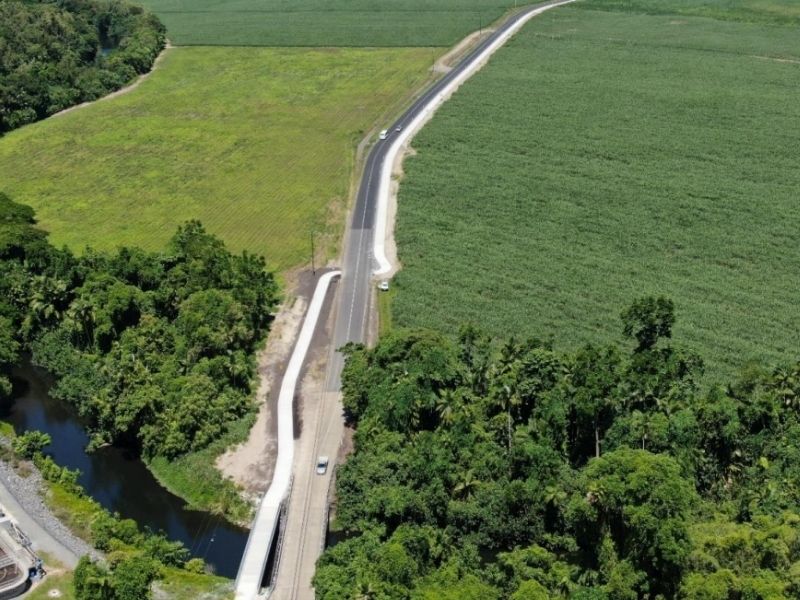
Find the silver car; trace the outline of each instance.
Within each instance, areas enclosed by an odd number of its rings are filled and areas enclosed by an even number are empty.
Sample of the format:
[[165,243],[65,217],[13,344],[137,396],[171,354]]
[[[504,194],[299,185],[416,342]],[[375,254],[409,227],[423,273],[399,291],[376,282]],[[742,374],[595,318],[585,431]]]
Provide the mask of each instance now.
[[329,463],[329,458],[326,456],[319,456],[316,465],[316,473],[319,475],[323,475],[326,473]]

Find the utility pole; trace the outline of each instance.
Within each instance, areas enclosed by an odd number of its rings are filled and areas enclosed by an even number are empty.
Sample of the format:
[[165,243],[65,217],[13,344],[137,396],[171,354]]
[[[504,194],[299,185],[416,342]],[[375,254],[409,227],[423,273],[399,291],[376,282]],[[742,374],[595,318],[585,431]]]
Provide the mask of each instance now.
[[311,248],[311,257],[312,275],[315,276],[315,256],[314,235],[314,231],[312,230],[310,234]]

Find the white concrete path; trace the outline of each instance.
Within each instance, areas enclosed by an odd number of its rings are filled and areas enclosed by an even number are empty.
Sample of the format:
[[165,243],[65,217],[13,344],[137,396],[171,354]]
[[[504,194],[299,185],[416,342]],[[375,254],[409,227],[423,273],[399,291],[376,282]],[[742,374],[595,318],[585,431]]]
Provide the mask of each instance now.
[[259,592],[269,552],[278,523],[281,505],[285,499],[290,486],[294,454],[294,431],[293,402],[297,384],[331,280],[341,275],[341,271],[333,271],[325,274],[319,279],[296,344],[286,369],[281,385],[278,402],[278,454],[273,479],[261,502],[252,526],[235,584],[236,600],[253,600]]
[[550,9],[576,1],[574,0],[564,0],[547,6],[531,9],[481,52],[466,68],[435,96],[393,140],[382,164],[380,175],[380,183],[374,231],[374,256],[379,267],[373,272],[377,277],[392,272],[392,265],[386,255],[385,243],[389,224],[388,212],[391,199],[391,181],[393,168],[399,154],[433,114],[461,85],[485,65],[489,58],[528,22],[532,18]]

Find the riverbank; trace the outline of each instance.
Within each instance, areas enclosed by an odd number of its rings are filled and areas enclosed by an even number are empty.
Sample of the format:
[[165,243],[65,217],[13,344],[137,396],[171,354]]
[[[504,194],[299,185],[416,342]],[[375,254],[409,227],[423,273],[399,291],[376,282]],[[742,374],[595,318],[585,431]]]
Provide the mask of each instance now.
[[13,457],[11,446],[11,437],[14,431],[5,426],[0,439],[0,503],[31,540],[37,553],[43,551],[53,555],[58,561],[73,569],[81,555],[89,555],[96,559],[100,556],[89,544],[75,535],[54,513],[43,501],[48,486],[37,469],[29,461],[20,461]]
[[[80,537],[91,542],[91,524],[98,510],[104,510],[157,532],[162,530],[168,539],[183,543],[193,556],[204,560],[212,571],[229,578],[235,577],[239,559],[246,543],[248,532],[219,515],[226,512],[236,514],[232,507],[238,503],[246,508],[241,514],[249,514],[249,505],[239,498],[234,485],[224,480],[214,468],[213,453],[220,452],[239,435],[246,435],[247,423],[244,419],[236,422],[239,432],[232,432],[202,452],[188,455],[171,464],[164,461],[168,481],[160,482],[153,475],[158,469],[150,469],[136,455],[119,448],[104,447],[87,454],[85,449],[90,441],[83,425],[69,404],[50,395],[52,379],[47,372],[26,363],[13,370],[16,391],[2,418],[19,434],[26,430],[36,430],[51,434],[51,442],[45,451],[59,465],[81,473],[76,480],[86,493],[79,499],[51,484],[46,500],[52,511]],[[187,508],[187,501],[165,488],[162,483],[184,496],[196,495],[188,501],[194,506],[210,506],[217,509],[211,512]],[[222,501],[223,493],[233,500]],[[206,496],[197,499],[201,491]]]
[[[71,587],[69,573],[76,565],[80,557],[88,556],[94,561],[103,561],[105,556],[94,547],[114,550],[116,554],[152,554],[152,558],[161,562],[159,579],[153,585],[154,597],[173,600],[187,600],[201,598],[208,600],[223,600],[231,597],[232,583],[230,579],[196,571],[201,563],[172,558],[173,551],[150,532],[138,533],[131,529],[133,522],[124,522],[113,516],[93,499],[85,495],[81,487],[75,484],[66,471],[39,453],[32,461],[24,459],[13,451],[12,441],[16,434],[6,423],[0,427],[0,498],[11,515],[33,542],[35,550],[43,554],[46,570],[53,569],[58,575],[50,586],[47,579],[38,586],[48,591],[54,584],[59,591],[65,586]],[[11,496],[9,504],[2,495],[7,491]],[[58,477],[53,477],[54,472],[61,473]]]
[[228,433],[198,452],[191,452],[170,460],[163,457],[157,457],[145,463],[157,481],[168,491],[184,500],[191,509],[213,513],[240,527],[249,527],[253,512],[253,505],[243,497],[240,487],[225,477],[215,465],[219,456],[223,455],[228,449],[245,441],[255,420],[255,414],[250,414],[228,425]]

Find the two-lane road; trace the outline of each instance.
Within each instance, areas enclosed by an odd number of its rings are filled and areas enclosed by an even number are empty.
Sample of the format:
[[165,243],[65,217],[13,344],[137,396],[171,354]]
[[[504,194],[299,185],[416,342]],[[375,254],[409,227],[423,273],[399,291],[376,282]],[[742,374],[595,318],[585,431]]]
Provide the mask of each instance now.
[[314,406],[313,414],[304,414],[303,432],[296,444],[293,485],[289,499],[283,549],[280,555],[273,597],[277,600],[314,600],[311,584],[316,561],[323,549],[328,486],[331,475],[317,476],[313,473],[314,458],[319,455],[336,456],[343,433],[340,392],[343,357],[337,350],[349,342],[365,343],[374,293],[373,271],[386,271],[388,266],[383,250],[388,181],[394,159],[400,147],[457,86],[466,79],[527,20],[545,10],[574,0],[555,0],[526,8],[511,16],[461,60],[453,69],[424,92],[388,129],[387,139],[376,142],[369,152],[345,240],[341,280],[338,287],[330,355],[324,387],[313,394],[315,398],[304,398],[304,405]]
[[[375,228],[385,224],[375,222],[379,212],[379,200],[381,193],[381,175],[385,168],[391,170],[392,165],[386,163],[396,137],[406,134],[406,129],[425,113],[438,106],[441,94],[453,86],[454,82],[465,79],[486,57],[488,51],[499,43],[522,24],[543,9],[568,3],[563,0],[556,0],[530,6],[512,15],[463,58],[454,68],[425,91],[388,129],[387,139],[377,141],[368,155],[346,239],[338,310],[333,339],[336,348],[340,348],[349,342],[365,342],[368,322],[373,297],[372,272],[383,267],[374,254]],[[333,375],[330,379],[331,391],[338,391],[340,387],[340,375],[343,362],[342,356],[337,352],[331,370]]]

